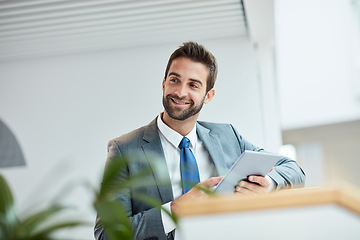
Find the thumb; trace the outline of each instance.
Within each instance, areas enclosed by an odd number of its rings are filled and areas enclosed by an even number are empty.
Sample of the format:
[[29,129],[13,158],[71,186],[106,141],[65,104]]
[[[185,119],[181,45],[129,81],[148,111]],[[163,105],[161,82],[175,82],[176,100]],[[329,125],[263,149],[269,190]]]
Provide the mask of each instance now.
[[203,186],[209,188],[220,182],[223,177],[212,177],[200,183]]

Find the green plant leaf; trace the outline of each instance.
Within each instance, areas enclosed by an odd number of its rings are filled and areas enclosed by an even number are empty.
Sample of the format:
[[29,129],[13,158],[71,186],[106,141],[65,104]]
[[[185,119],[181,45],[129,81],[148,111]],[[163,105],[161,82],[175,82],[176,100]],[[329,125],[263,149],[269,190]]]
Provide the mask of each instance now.
[[51,234],[55,231],[65,228],[73,227],[87,224],[83,221],[76,220],[78,221],[71,220],[59,222],[56,222],[52,224],[47,224],[48,220],[55,219],[57,213],[58,214],[64,210],[70,208],[62,206],[55,205],[29,216],[19,223],[16,230],[16,234],[19,238],[40,239],[48,239]]
[[1,239],[5,239],[9,238],[10,239],[15,233],[15,229],[16,225],[18,222],[16,215],[13,196],[9,186],[7,182],[4,177],[0,174],[0,235]]
[[3,176],[1,174],[0,177],[0,213],[3,213],[1,214],[6,215],[8,210],[13,207],[14,203],[13,197],[11,191],[7,182]]
[[45,222],[56,214],[65,209],[65,207],[57,205],[56,206],[52,206],[49,208],[41,211],[35,214],[31,215],[24,219],[21,223],[21,230],[27,233],[28,234],[32,234],[32,232],[37,230],[40,226],[42,226]]
[[101,219],[101,223],[109,239],[132,239],[132,229],[129,217],[123,205],[115,200],[110,200],[108,201],[104,201],[96,202],[94,205],[98,215]]
[[67,221],[65,222],[57,223],[46,227],[38,231],[36,231],[31,234],[27,234],[23,236],[24,238],[22,239],[31,240],[46,240],[53,239],[51,236],[54,232],[58,230],[67,228],[72,227],[80,226],[85,224],[85,222],[79,221]]
[[97,199],[101,199],[113,193],[114,191],[115,186],[114,185],[114,181],[119,178],[119,173],[122,170],[126,168],[128,160],[124,157],[117,157],[107,162],[104,172],[101,184],[101,186],[97,194]]

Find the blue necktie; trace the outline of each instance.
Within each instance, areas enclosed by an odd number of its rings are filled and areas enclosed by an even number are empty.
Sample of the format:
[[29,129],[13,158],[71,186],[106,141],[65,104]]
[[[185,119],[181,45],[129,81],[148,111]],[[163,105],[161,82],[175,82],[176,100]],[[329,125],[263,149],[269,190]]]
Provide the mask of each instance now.
[[181,142],[180,141],[179,147],[181,151],[180,162],[181,177],[182,181],[183,195],[187,192],[200,181],[199,173],[197,163],[195,157],[189,147],[189,142],[190,142],[188,138],[184,137]]

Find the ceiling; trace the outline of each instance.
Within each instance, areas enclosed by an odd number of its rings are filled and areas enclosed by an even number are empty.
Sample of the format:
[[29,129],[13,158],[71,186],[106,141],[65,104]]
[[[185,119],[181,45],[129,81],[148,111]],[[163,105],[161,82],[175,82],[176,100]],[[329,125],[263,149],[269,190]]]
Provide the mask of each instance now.
[[143,45],[160,44],[170,42],[178,42],[236,36],[249,36],[242,1],[238,0],[209,0],[205,1],[179,0],[134,1],[110,0],[63,1],[57,0],[10,0],[8,1],[0,1],[0,61],[5,61],[43,56],[81,52],[115,49]]

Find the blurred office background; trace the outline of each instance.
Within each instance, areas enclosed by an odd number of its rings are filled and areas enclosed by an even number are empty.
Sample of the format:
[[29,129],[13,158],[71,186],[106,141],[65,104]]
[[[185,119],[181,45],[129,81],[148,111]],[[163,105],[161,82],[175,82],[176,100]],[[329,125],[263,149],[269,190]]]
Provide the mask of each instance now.
[[[82,183],[98,186],[105,162],[107,141],[150,122],[162,111],[161,86],[167,61],[171,53],[185,41],[197,41],[207,47],[217,58],[219,66],[218,80],[215,86],[216,95],[212,102],[205,106],[200,116],[201,120],[232,123],[244,137],[258,146],[296,158],[307,174],[307,186],[317,186],[345,182],[360,186],[360,158],[358,154],[360,147],[360,0],[287,0],[131,1],[106,0],[102,1],[30,1],[0,1],[0,119],[9,132],[0,136],[2,147],[16,139],[23,155],[3,153],[10,147],[0,148],[4,156],[21,156],[26,165],[10,167],[9,159],[4,160],[0,172],[6,177],[14,191],[19,210],[25,210],[55,196],[60,201],[76,203],[87,220],[93,221],[96,215],[91,209],[92,194]],[[84,239],[92,239],[92,226],[80,230],[75,234]]]

